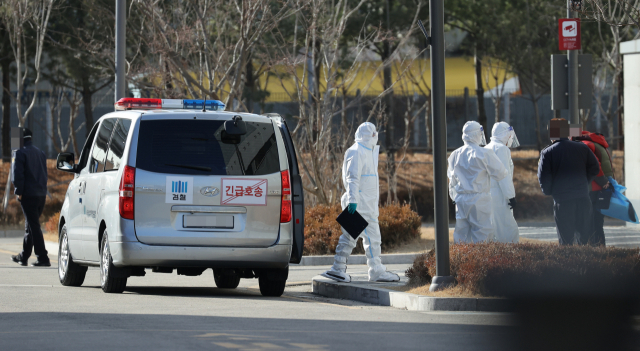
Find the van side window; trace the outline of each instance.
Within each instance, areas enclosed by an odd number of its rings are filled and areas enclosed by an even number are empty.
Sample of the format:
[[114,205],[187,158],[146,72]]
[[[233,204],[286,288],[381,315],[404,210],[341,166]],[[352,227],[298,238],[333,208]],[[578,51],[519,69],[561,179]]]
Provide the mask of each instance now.
[[121,160],[124,152],[125,146],[131,124],[131,120],[127,119],[119,118],[114,130],[109,147],[106,158],[105,167],[105,171],[119,170],[121,164]]
[[100,172],[104,171],[105,159],[108,145],[115,123],[117,120],[116,118],[112,118],[103,120],[97,133],[95,144],[92,151],[91,160],[90,165],[89,172],[93,173]]
[[84,169],[87,164],[92,145],[99,126],[98,126],[97,122],[90,132],[89,135],[86,140],[83,148],[80,155],[78,163],[78,169],[80,170]]

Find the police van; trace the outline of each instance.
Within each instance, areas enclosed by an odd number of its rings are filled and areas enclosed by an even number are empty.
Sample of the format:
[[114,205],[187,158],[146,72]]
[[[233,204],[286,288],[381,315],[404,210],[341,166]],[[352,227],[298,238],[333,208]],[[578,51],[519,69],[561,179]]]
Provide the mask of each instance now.
[[116,111],[105,115],[93,126],[77,161],[73,153],[60,153],[57,158],[57,169],[75,174],[68,188],[60,214],[58,267],[60,283],[66,286],[82,286],[88,266],[99,266],[102,291],[109,293],[121,293],[125,288],[129,276],[144,276],[146,272],[171,273],[175,270],[179,275],[198,276],[211,267],[217,288],[234,289],[242,278],[257,278],[262,296],[280,296],[284,291],[289,264],[301,261],[304,238],[304,195],[295,151],[287,123],[277,114],[260,115],[224,111],[224,103],[214,100],[190,100],[123,98],[116,103]]

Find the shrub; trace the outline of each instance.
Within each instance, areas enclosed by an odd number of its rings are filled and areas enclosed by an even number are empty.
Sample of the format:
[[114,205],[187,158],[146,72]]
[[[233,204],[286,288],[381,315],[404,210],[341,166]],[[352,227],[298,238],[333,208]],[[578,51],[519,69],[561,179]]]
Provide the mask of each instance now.
[[[486,296],[507,296],[513,287],[509,282],[537,279],[560,275],[568,278],[608,276],[621,279],[640,280],[640,249],[629,249],[582,246],[569,246],[525,244],[482,243],[480,244],[453,244],[450,249],[451,274],[457,284],[472,292]],[[428,253],[418,256],[413,265],[406,272],[410,284],[415,285],[429,283],[436,273],[435,258],[435,251],[431,249]]]
[[46,221],[45,225],[45,229],[47,233],[56,234],[58,234],[58,227],[60,215],[60,211],[50,216],[48,220]]
[[[331,206],[318,205],[305,209],[305,236],[304,255],[323,255],[334,254],[339,238],[342,234],[341,227],[335,220],[342,211],[339,205]],[[387,250],[415,239],[420,236],[421,217],[407,205],[392,204],[380,208],[378,217],[381,233],[383,252]],[[359,240],[353,254],[360,254],[364,253],[362,242]]]

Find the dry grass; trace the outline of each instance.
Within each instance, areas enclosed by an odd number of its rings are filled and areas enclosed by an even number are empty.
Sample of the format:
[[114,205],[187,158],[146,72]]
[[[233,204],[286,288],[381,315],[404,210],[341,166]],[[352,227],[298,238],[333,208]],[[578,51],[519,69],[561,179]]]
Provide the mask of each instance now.
[[[40,221],[44,225],[51,216],[60,211],[66,192],[68,183],[73,179],[73,174],[59,171],[55,168],[55,160],[47,160],[47,164],[48,180],[47,184],[51,197],[47,196],[44,211]],[[20,205],[12,191],[7,209],[0,217],[0,225],[7,227],[18,227],[24,224],[24,217]],[[0,160],[0,188],[0,198],[4,197],[5,184],[10,171],[10,162],[4,162]]]
[[[610,277],[623,281],[638,281],[640,277],[640,251],[636,249],[626,249],[606,247],[517,244],[483,243],[479,244],[453,244],[450,249],[451,275],[455,280],[456,287],[444,291],[443,293],[470,296],[477,294],[487,297],[498,296],[505,296],[524,283],[536,280],[545,280],[552,276],[564,279],[581,278],[596,281],[603,277]],[[406,272],[409,281],[405,290],[424,291],[428,287],[432,277],[436,274],[435,252],[432,250],[427,253],[418,256],[411,267]]]

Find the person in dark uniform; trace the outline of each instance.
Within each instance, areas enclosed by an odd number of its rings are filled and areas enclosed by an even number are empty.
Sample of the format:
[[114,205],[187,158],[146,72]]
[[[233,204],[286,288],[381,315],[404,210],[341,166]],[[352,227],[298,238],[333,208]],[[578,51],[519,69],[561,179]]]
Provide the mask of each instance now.
[[[576,232],[578,236],[578,244],[587,245],[592,234],[592,206],[589,194],[591,182],[600,172],[599,162],[588,146],[583,143],[569,140],[571,135],[570,126],[565,119],[552,119],[549,126],[550,136],[553,143],[541,152],[538,170],[538,178],[543,194],[553,196],[554,202],[554,214],[560,245],[573,245]],[[576,130],[575,137],[581,134]]]
[[12,256],[12,260],[25,267],[33,249],[37,258],[36,262],[31,266],[51,266],[46,249],[39,220],[44,208],[47,192],[47,178],[46,155],[32,143],[32,132],[25,127],[23,135],[25,146],[15,151],[15,159],[12,165],[12,174],[13,184],[15,188],[14,192],[21,204],[25,220],[25,234],[23,244],[23,250],[20,254]]

